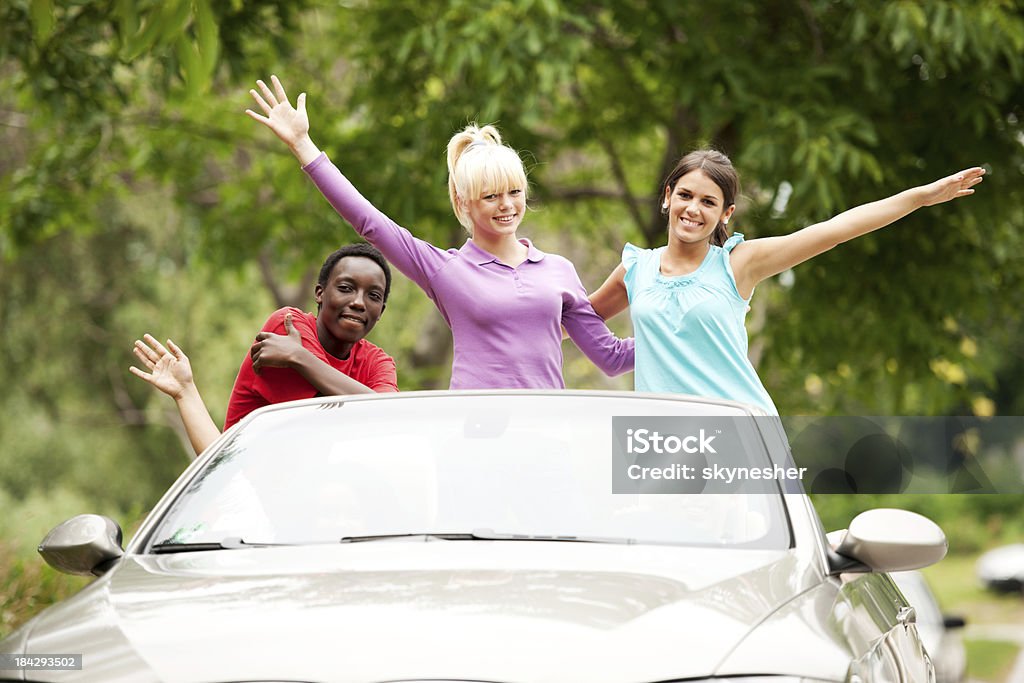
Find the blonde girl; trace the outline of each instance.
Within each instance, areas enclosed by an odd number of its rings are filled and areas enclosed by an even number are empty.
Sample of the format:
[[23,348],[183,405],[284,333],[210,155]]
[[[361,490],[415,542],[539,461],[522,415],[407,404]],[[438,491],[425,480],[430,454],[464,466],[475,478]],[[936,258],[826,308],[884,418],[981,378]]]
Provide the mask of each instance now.
[[543,252],[517,233],[526,211],[527,181],[522,162],[515,151],[503,144],[496,128],[471,126],[453,136],[448,145],[449,194],[454,214],[471,236],[460,248],[442,249],[415,237],[369,203],[310,139],[305,93],[299,95],[293,108],[279,79],[271,77],[272,88],[257,80],[258,89],[249,91],[264,115],[248,110],[246,114],[270,128],[292,150],[302,167],[339,214],[432,299],[452,331],[454,348],[450,389],[501,388],[565,388],[562,373],[562,326],[580,349],[607,375],[616,375],[633,369],[633,339],[617,339],[594,311],[572,263],[560,256]]

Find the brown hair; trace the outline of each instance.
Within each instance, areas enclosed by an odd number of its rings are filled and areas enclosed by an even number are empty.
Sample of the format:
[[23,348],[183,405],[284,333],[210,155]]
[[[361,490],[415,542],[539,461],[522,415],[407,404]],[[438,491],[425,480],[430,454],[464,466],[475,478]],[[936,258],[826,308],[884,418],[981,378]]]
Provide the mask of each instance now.
[[[662,189],[662,196],[667,191],[674,190],[676,184],[681,177],[695,170],[700,170],[720,188],[723,194],[724,210],[734,204],[740,190],[738,174],[729,158],[725,154],[713,149],[703,149],[690,152],[681,158],[666,179]],[[725,225],[720,220],[710,239],[712,244],[722,246],[730,235]]]

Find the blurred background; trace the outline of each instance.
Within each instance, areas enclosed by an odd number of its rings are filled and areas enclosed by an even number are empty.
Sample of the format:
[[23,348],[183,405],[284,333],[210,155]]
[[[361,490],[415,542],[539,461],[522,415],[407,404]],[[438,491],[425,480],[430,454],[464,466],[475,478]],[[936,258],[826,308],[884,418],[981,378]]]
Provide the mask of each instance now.
[[[271,133],[243,115],[256,79],[278,74],[293,98],[305,90],[313,138],[377,206],[436,245],[459,246],[466,237],[448,207],[444,150],[449,137],[468,122],[496,123],[530,168],[532,210],[519,232],[573,261],[590,291],[616,266],[623,242],[657,247],[666,241],[658,201],[660,183],[679,155],[708,144],[731,155],[744,187],[733,226],[749,238],[784,234],[852,207],[977,164],[989,171],[974,197],[927,209],[760,285],[748,317],[752,359],[783,415],[1021,415],[1024,410],[1024,59],[1024,3],[1020,0],[930,0],[866,3],[849,0],[723,0],[713,3],[630,0],[481,2],[232,0],[5,0],[0,9],[0,385],[0,637],[53,600],[84,585],[45,568],[33,548],[50,527],[79,511],[104,512],[131,530],[188,461],[189,450],[172,402],[129,374],[132,341],[146,332],[178,342],[190,356],[200,389],[219,425],[240,360],[269,312],[285,304],[313,310],[313,280],[326,254],[355,239]],[[927,513],[947,529],[952,555],[927,573],[944,606],[966,614],[975,679],[1006,681],[1024,634],[1002,624],[1024,624],[1022,596],[985,593],[974,578],[973,562],[987,548],[1024,539],[1024,506],[1019,495],[817,496],[827,527],[840,529],[859,510],[888,504]],[[450,333],[426,296],[399,275],[385,316],[369,338],[397,358],[401,389],[445,388],[450,369]],[[570,388],[631,388],[631,377],[607,380],[567,343],[565,373]],[[625,315],[612,325],[621,335],[631,333]]]

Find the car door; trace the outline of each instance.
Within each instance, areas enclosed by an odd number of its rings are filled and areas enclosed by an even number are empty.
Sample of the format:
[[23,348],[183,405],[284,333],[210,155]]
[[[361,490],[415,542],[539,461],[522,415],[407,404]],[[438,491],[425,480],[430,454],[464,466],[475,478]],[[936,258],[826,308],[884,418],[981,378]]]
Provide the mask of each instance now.
[[916,628],[914,611],[905,601],[888,574],[867,574],[845,575],[841,592],[850,605],[851,624],[847,626],[847,633],[852,628],[858,630],[858,639],[865,648],[851,666],[851,672],[857,674],[862,680],[890,683],[934,683],[934,671]]

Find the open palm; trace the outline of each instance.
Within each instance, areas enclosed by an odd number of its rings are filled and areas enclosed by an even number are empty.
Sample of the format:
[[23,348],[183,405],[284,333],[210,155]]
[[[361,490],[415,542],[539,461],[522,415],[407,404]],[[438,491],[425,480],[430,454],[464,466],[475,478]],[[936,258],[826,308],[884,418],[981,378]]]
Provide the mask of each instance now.
[[248,91],[265,115],[261,115],[249,109],[245,111],[247,115],[269,127],[279,138],[291,147],[295,145],[307,135],[309,130],[309,122],[305,105],[306,93],[300,94],[297,99],[297,108],[292,106],[279,79],[272,75],[271,79],[273,90],[262,80],[257,80],[258,92],[255,88]]
[[973,194],[973,187],[982,181],[986,170],[980,167],[972,167],[943,178],[923,187],[923,206],[930,206]]
[[134,355],[151,371],[147,373],[133,366],[129,368],[132,373],[151,384],[164,393],[176,399],[182,397],[188,388],[194,381],[189,359],[172,341],[168,340],[170,351],[150,335],[146,334],[143,341],[137,340],[133,348]]

